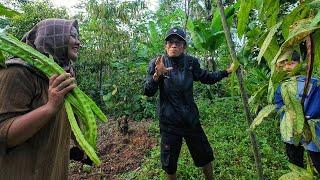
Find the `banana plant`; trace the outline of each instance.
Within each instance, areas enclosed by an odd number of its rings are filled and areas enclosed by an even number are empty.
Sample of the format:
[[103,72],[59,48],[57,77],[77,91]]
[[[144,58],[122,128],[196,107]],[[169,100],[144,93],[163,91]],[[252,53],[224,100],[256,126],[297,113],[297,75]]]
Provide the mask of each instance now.
[[[264,118],[267,117],[275,111],[275,106],[271,105],[275,91],[275,88],[282,82],[281,91],[285,106],[285,119],[281,122],[282,124],[280,130],[284,139],[292,139],[295,144],[297,144],[301,141],[302,135],[304,138],[309,137],[311,138],[312,131],[313,133],[312,140],[317,143],[315,132],[314,122],[305,121],[303,105],[305,97],[308,91],[308,87],[313,68],[319,68],[320,62],[320,44],[316,39],[320,38],[319,36],[320,32],[319,27],[320,17],[320,13],[319,9],[320,5],[320,1],[307,1],[301,2],[287,14],[278,19],[278,23],[274,23],[268,24],[269,29],[267,34],[264,39],[263,43],[259,46],[260,50],[258,57],[258,63],[265,59],[270,69],[270,76],[268,88],[262,87],[260,91],[253,95],[252,98],[259,98],[265,93],[260,93],[263,91],[268,93],[268,101],[270,104],[261,110],[251,125],[251,130],[261,123]],[[289,77],[276,71],[276,64],[283,55],[289,50],[295,50],[300,51],[300,45],[302,42],[306,44],[308,65],[307,73],[303,68],[301,74],[307,74],[307,78],[304,89],[303,97],[300,101],[296,99],[296,76],[284,82]],[[283,176],[282,178],[292,177],[298,174],[294,171]],[[257,102],[257,99],[253,99],[252,101]],[[283,41],[278,41],[280,37]],[[311,178],[312,176],[312,167],[311,169]],[[275,54],[275,48],[277,49]],[[262,17],[263,15],[258,16]]]
[[[217,49],[226,43],[224,36],[223,26],[222,25],[220,13],[218,8],[216,8],[213,13],[213,17],[210,23],[202,21],[203,20],[192,20],[190,19],[187,24],[187,27],[191,34],[195,48],[198,50],[205,52],[207,51],[212,52],[216,51]],[[228,24],[230,25],[237,9],[239,9],[239,3],[236,3],[231,6],[227,7],[225,10],[225,15],[227,19]]]

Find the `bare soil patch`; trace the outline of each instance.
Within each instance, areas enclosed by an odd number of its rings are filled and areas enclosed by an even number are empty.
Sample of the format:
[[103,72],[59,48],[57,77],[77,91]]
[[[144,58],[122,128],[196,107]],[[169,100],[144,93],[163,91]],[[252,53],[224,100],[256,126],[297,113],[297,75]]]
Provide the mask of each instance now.
[[69,170],[68,179],[117,179],[118,175],[123,173],[132,171],[138,169],[143,161],[143,159],[147,152],[157,144],[156,138],[151,135],[148,130],[151,124],[151,120],[136,121],[128,120],[128,133],[125,135],[119,131],[123,130],[120,124],[119,126],[118,120],[111,119],[105,124],[99,124],[98,129],[99,138],[97,144],[98,150],[98,154],[102,163],[99,167],[93,165],[92,167],[84,165],[80,162],[75,161],[71,160],[69,164]]

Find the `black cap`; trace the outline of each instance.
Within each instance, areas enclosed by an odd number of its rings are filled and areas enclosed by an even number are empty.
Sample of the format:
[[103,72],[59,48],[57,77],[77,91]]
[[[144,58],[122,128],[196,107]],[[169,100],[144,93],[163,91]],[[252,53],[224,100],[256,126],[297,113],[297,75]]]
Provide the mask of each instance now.
[[183,29],[182,29],[178,27],[175,27],[171,29],[170,28],[169,32],[168,32],[166,37],[165,40],[168,40],[169,37],[173,35],[175,35],[179,37],[185,41],[186,41],[186,34]]
[[285,52],[277,59],[277,63],[280,63],[282,61],[295,61],[300,62],[300,54],[296,51],[289,50]]
[[296,61],[300,62],[300,55],[297,51],[293,51],[292,56],[292,61]]

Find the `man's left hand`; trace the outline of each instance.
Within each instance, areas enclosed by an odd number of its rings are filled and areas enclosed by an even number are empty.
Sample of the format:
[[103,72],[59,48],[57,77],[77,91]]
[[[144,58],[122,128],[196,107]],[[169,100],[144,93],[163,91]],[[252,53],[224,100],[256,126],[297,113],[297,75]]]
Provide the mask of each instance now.
[[236,71],[238,68],[240,64],[238,63],[240,62],[233,62],[226,70],[228,73],[229,74]]

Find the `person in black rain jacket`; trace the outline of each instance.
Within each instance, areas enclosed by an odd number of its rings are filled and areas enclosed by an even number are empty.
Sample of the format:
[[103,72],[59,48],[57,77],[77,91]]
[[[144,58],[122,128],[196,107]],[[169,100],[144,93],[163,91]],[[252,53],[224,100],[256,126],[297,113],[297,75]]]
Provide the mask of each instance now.
[[199,113],[193,97],[193,81],[199,81],[205,84],[213,84],[221,80],[236,69],[233,64],[226,70],[214,72],[210,72],[206,70],[201,69],[197,58],[184,53],[187,46],[186,41],[186,34],[181,28],[175,27],[169,31],[165,39],[165,46],[166,54],[158,57],[150,61],[148,72],[148,76],[145,83],[144,92],[146,96],[153,96],[160,88],[160,95],[158,107],[158,113],[160,120],[161,148],[161,160],[162,168],[166,171],[168,179],[176,179],[177,163],[182,143],[182,138],[184,138],[194,161],[196,167],[203,167],[204,174],[206,179],[212,179],[212,167],[211,162],[214,158],[212,149],[202,128],[199,119]]

